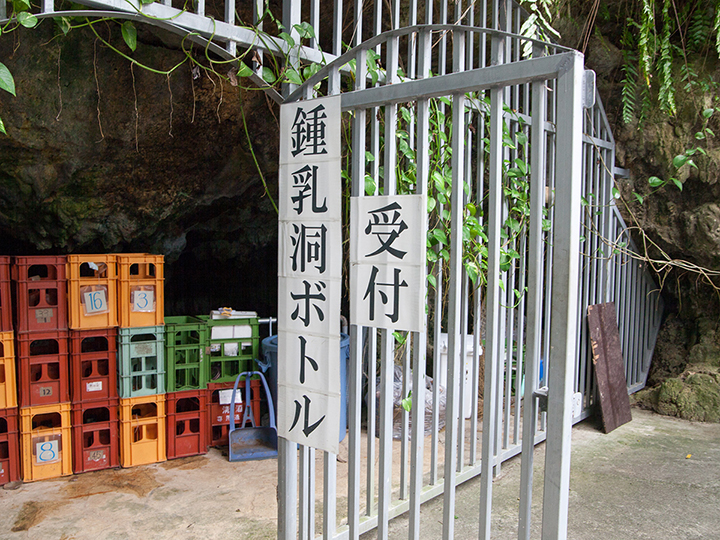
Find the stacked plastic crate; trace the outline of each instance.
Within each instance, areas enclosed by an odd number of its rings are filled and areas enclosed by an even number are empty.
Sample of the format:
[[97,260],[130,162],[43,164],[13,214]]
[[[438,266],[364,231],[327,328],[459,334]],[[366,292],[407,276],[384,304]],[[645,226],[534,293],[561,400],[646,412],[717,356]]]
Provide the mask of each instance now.
[[10,275],[10,258],[3,255],[0,259],[0,485],[20,480],[20,460],[16,373],[14,347],[14,336],[12,320],[12,309]]
[[[72,474],[72,452],[67,295],[66,260],[63,256],[15,257],[12,267],[12,283],[14,290],[17,367],[17,384],[20,408],[21,472],[23,481],[31,481],[68,475]],[[10,348],[4,343],[4,349]]]
[[[257,370],[257,360],[259,356],[259,321],[256,313],[227,310],[213,311],[210,316],[200,316],[208,328],[209,381],[207,387],[209,418],[208,425],[209,441],[211,446],[223,446],[228,444],[232,390],[235,380],[240,373]],[[251,380],[252,411],[255,424],[260,426],[260,404],[261,388],[259,380]],[[244,405],[245,393],[242,391],[237,393],[234,414],[236,426],[242,423],[244,415]],[[244,385],[239,387],[244,390]]]
[[116,266],[115,255],[67,255],[68,292],[70,339],[70,362],[74,472],[78,473],[120,466],[120,458],[117,379],[117,339]]
[[208,331],[206,323],[199,318],[188,316],[165,317],[165,351],[167,378],[167,458],[171,459],[207,453],[209,437],[208,428],[207,388],[210,366],[206,352]]
[[117,313],[120,326],[118,330],[118,389],[120,400],[120,465],[127,467],[164,461],[166,457],[166,420],[164,318],[164,294],[163,259],[162,255],[136,254],[117,254],[116,258],[118,273]]

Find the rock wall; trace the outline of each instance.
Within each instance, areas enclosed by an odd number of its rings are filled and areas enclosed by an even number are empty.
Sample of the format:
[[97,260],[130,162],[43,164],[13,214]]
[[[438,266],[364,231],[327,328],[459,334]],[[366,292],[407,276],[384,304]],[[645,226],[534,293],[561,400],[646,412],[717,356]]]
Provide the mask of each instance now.
[[[180,64],[170,75],[155,74],[132,63],[103,44],[89,28],[78,28],[63,36],[50,19],[33,30],[20,30],[0,37],[0,57],[15,76],[17,98],[0,92],[0,112],[9,136],[0,136],[0,252],[7,254],[52,254],[110,252],[152,252],[166,255],[166,313],[171,314],[197,314],[219,306],[256,310],[263,316],[276,314],[276,281],[277,217],[249,150],[251,143],[272,196],[277,196],[277,109],[258,89],[244,90],[186,61],[180,38],[145,25],[138,25],[138,46],[131,58],[156,70],[166,71]],[[97,33],[128,54],[115,21],[96,23]],[[204,51],[196,47],[188,52],[204,64]],[[242,117],[244,111],[250,138],[245,135]],[[218,71],[230,70],[222,64]]]

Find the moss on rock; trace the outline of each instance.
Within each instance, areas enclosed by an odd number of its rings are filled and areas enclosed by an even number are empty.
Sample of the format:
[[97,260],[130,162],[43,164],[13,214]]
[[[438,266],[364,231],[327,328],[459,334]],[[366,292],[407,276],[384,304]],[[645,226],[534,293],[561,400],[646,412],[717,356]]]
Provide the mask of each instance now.
[[720,370],[717,366],[699,365],[692,365],[679,377],[668,379],[656,387],[644,390],[634,396],[634,402],[646,408],[651,409],[661,414],[675,416],[689,420],[709,422],[720,422]]

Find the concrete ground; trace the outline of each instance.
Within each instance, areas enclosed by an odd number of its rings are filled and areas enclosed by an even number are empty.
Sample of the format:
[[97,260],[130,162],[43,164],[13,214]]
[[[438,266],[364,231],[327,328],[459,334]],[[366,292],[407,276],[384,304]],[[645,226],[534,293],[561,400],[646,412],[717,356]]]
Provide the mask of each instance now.
[[[15,490],[0,490],[0,539],[56,539],[60,540],[103,539],[268,539],[276,537],[276,460],[231,463],[215,448],[206,455],[129,469],[109,470],[26,484]],[[573,432],[568,538],[575,540],[720,539],[720,424],[690,423],[633,408],[633,421],[605,436],[591,419],[576,426]],[[503,465],[500,477],[494,482],[492,538],[516,539],[520,462],[517,457]],[[458,488],[455,530],[457,539],[477,539],[480,482],[478,477]],[[427,503],[422,510],[423,538],[436,540],[442,537],[442,498]],[[544,444],[536,449],[536,476],[532,538],[540,538],[540,524]],[[401,517],[391,523],[390,539],[407,538],[407,521]]]

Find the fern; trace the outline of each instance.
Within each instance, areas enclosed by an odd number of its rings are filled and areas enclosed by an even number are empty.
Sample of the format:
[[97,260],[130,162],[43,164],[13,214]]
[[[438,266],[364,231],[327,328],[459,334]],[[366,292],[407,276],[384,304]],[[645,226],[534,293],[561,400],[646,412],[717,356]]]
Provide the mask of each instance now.
[[717,0],[715,8],[715,19],[713,29],[714,34],[715,32],[716,46],[716,52],[720,57],[720,0]]
[[660,84],[658,97],[661,109],[671,115],[674,115],[676,111],[675,96],[675,91],[672,79],[672,48],[670,42],[670,36],[673,29],[673,22],[670,15],[670,9],[672,0],[664,0],[662,12],[663,24],[660,49],[660,55],[658,63],[658,71],[660,78]]
[[639,64],[640,72],[648,87],[650,86],[650,76],[655,50],[654,40],[655,34],[654,0],[643,0],[640,23],[638,26],[639,31],[638,38]]
[[703,51],[709,42],[711,34],[710,21],[707,16],[707,12],[703,9],[696,9],[691,16],[686,39],[687,43],[687,47],[690,51],[697,52]]
[[622,109],[622,116],[624,124],[631,124],[635,118],[635,110],[637,95],[637,86],[638,72],[636,67],[637,63],[637,57],[633,51],[635,47],[634,40],[627,26],[621,38],[621,42],[623,49],[623,56],[624,62],[621,68],[624,74],[621,93]]

